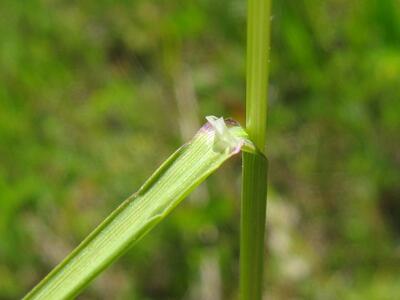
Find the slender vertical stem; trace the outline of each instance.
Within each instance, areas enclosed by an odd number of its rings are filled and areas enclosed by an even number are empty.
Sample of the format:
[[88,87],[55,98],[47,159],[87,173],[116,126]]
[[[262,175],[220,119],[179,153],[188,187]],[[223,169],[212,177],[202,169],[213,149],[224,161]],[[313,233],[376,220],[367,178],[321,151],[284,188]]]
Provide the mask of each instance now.
[[[240,300],[258,300],[262,299],[263,281],[263,269],[265,222],[267,183],[267,161],[263,155],[244,153],[243,158],[242,204],[240,254]],[[270,14],[271,0],[248,0],[247,51],[246,116],[246,128],[251,139],[260,151],[264,153],[266,137],[267,99],[270,26]]]
[[258,148],[263,151],[265,146],[267,109],[267,96],[269,65],[269,60],[270,20],[270,12],[271,0],[248,0],[247,51],[247,62],[246,103],[246,128],[251,138]]

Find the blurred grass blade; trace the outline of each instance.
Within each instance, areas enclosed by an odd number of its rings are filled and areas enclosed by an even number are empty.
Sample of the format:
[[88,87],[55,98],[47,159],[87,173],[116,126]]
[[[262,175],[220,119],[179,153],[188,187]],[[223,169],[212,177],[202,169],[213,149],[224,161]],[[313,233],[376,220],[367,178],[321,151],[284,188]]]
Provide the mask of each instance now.
[[207,117],[208,121],[198,132],[191,141],[180,148],[169,158],[164,162],[138,191],[124,202],[107,218],[63,261],[29,293],[26,295],[25,299],[69,299],[74,297],[102,271],[165,217],[175,207],[197,186],[219,167],[222,163],[242,149],[253,153],[254,149],[245,132],[235,121]]

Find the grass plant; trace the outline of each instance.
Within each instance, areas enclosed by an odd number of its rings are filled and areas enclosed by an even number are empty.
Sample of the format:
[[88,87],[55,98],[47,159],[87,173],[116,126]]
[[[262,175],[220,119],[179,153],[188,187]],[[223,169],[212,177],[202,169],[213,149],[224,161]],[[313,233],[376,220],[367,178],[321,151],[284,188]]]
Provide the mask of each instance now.
[[163,219],[196,187],[229,158],[243,150],[243,170],[240,271],[240,296],[242,300],[260,300],[262,295],[262,286],[266,200],[267,161],[264,155],[266,125],[268,69],[270,0],[248,0],[248,26],[247,55],[246,132],[235,121],[212,117],[207,117],[208,122],[203,126],[190,142],[180,148],[162,164],[139,190],[125,201],[107,218],[66,258],[30,292],[23,299],[71,299],[83,289],[99,274]]

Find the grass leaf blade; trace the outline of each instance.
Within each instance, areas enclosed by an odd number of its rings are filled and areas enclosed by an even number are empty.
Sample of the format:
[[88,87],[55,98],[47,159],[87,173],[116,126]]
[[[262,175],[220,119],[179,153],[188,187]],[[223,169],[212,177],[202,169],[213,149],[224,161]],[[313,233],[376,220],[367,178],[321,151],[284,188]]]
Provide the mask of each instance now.
[[189,143],[181,147],[165,162],[161,166],[137,192],[126,200],[108,217],[63,261],[38,284],[24,299],[69,299],[74,297],[100,273],[164,218],[196,187],[229,158],[240,151],[243,146],[246,150],[251,143],[247,140],[245,131],[234,121],[226,121],[212,117],[199,131]]

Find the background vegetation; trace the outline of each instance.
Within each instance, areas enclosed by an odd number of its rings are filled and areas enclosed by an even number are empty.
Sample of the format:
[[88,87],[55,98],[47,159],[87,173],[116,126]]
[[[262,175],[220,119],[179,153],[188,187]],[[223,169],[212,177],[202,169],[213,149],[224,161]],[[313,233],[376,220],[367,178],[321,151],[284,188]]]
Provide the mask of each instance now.
[[[137,188],[175,148],[190,137],[209,114],[229,116],[244,122],[245,46],[245,0],[188,0],[82,1],[34,0],[26,1],[2,0],[0,7],[0,299],[18,299],[24,294],[74,247],[114,208]],[[267,152],[270,160],[266,286],[268,299],[396,299],[400,293],[400,100],[400,3],[395,0],[372,0],[354,1],[280,0],[273,3],[270,103]],[[79,299],[235,299],[238,288],[240,159],[228,164],[148,236],[95,282]]]

